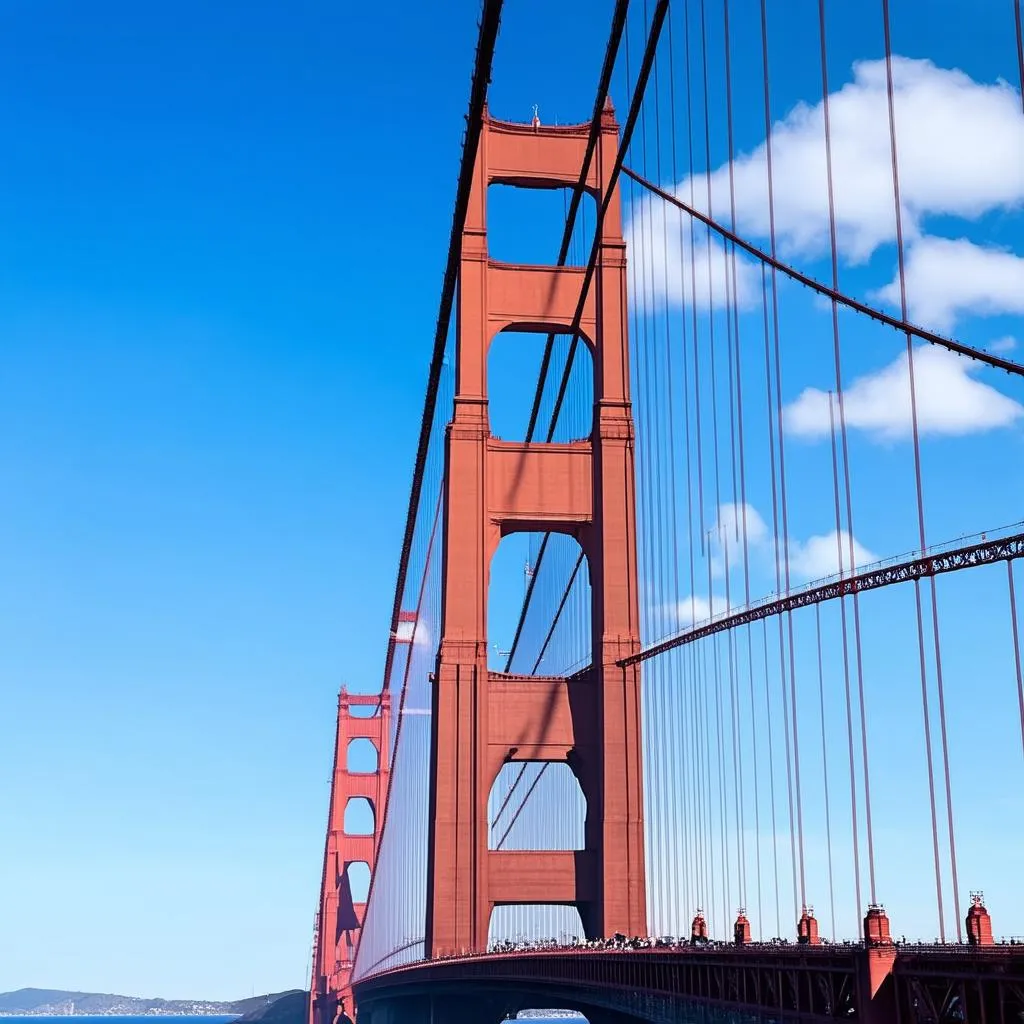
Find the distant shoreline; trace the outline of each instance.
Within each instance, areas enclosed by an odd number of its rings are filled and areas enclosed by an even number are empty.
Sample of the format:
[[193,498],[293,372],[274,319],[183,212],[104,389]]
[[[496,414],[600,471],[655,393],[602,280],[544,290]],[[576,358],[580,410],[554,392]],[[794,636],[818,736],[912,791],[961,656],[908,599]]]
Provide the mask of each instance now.
[[25,1024],[56,1024],[59,1017],[108,1018],[120,1024],[128,1022],[159,1019],[172,1022],[177,1019],[186,1024],[186,1020],[211,1024],[233,1024],[238,1018],[260,1011],[295,993],[305,996],[304,990],[299,989],[256,995],[235,1000],[203,999],[174,999],[129,996],[113,993],[93,993],[59,989],[24,988],[10,992],[0,992],[0,1023],[15,1024],[21,1018]]

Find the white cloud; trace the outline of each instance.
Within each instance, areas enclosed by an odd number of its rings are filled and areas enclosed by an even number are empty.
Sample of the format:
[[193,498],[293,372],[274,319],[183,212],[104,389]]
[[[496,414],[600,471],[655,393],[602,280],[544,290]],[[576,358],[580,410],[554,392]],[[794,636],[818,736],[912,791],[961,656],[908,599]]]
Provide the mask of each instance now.
[[[691,238],[691,217],[654,196],[646,196],[633,204],[631,216],[624,230],[627,246],[634,303],[644,304],[653,300],[654,305],[695,305],[701,309],[724,307],[733,292],[732,255],[726,253],[719,239],[697,223]],[[736,259],[736,299],[741,307],[750,307],[757,293],[754,267],[738,253]]]
[[[947,328],[956,313],[1019,309],[1022,294],[1013,255],[980,249],[969,253],[964,242],[921,237],[923,220],[932,214],[975,219],[991,210],[1013,208],[1024,202],[1024,124],[1018,92],[1005,82],[979,83],[960,70],[939,68],[930,61],[895,56],[892,63],[903,227],[915,279],[910,295],[916,319]],[[843,257],[851,263],[865,262],[878,247],[895,239],[895,217],[885,61],[873,60],[853,64],[853,80],[829,95],[833,182],[838,244]],[[775,230],[783,254],[821,255],[829,248],[829,217],[823,103],[799,104],[772,127]],[[695,252],[691,252],[689,217],[649,196],[634,204],[627,232],[631,260],[652,284],[657,302],[689,302],[691,262],[697,275],[696,304],[702,308],[721,305],[727,296],[722,244],[713,239],[711,269],[707,266],[706,235],[698,224]],[[765,240],[769,234],[766,146],[764,142],[732,162],[738,234]],[[708,205],[717,220],[729,223],[730,197],[729,164],[680,182],[671,190],[685,202],[707,211]],[[756,292],[756,271],[746,259],[739,264],[738,302],[749,306]],[[954,279],[954,288],[948,292],[936,281]],[[993,280],[982,275],[985,268],[996,272]]]
[[[990,386],[971,377],[981,368],[977,362],[933,346],[925,345],[914,349],[915,387],[919,430],[922,434],[963,435],[1011,425],[1024,413],[1024,407]],[[877,372],[857,378],[844,393],[845,420],[848,427],[864,430],[884,440],[894,440],[910,436],[912,426],[908,363],[905,352],[892,363]],[[829,408],[830,396],[821,390],[809,388],[783,410],[786,429],[797,436],[812,437],[828,436],[830,428]]]
[[[852,561],[856,569],[879,561],[879,557],[844,530],[838,533],[834,530],[827,534],[810,536],[805,542],[791,537],[789,544],[789,566],[795,582],[816,580],[842,572],[850,573],[851,545],[853,554]],[[725,616],[738,610],[744,603],[743,598],[735,599],[730,606],[724,595],[714,594],[710,597],[691,594],[662,609],[671,617],[677,617],[678,629],[688,629]],[[748,505],[748,529],[751,552],[759,552],[762,558],[773,559],[774,539],[770,537],[761,517],[752,507]],[[758,532],[751,531],[752,520],[759,524]],[[781,560],[782,549],[780,538],[779,556]],[[737,560],[734,569],[741,563]]]
[[[944,213],[974,219],[989,210],[1015,205],[1024,199],[1024,125],[1018,93],[1006,83],[980,84],[961,71],[938,68],[930,61],[897,57],[893,59],[894,103],[905,234],[914,237],[924,216]],[[885,61],[879,60],[854,63],[854,80],[829,96],[834,194],[840,248],[849,259],[862,260],[895,235],[895,222]],[[825,251],[829,243],[823,104],[799,104],[773,128],[773,171],[776,224],[779,241],[790,250],[813,253]],[[765,144],[733,162],[740,233],[769,234]],[[716,210],[728,210],[729,180],[727,164],[711,174],[712,197]],[[706,194],[706,178],[693,188],[698,200]],[[684,181],[676,192],[689,194],[690,184]]]
[[744,532],[751,546],[761,543],[767,538],[767,526],[758,511],[751,504],[723,503],[719,507],[718,517],[714,529],[717,536],[723,544],[726,539],[734,549],[742,543]]
[[746,533],[748,551],[763,544],[768,536],[768,528],[758,511],[751,504],[731,503],[721,503],[719,507],[717,519],[710,532],[710,554],[712,569],[715,576],[723,576],[726,566],[726,552],[728,552],[730,567],[742,564],[744,547],[743,540]]
[[[745,523],[749,554],[767,558],[771,564],[776,556],[782,564],[783,548],[780,538],[777,557],[775,551],[775,539],[760,513],[750,504],[722,503],[712,534],[714,545],[711,553],[713,570],[720,576],[724,570],[723,551],[727,543],[730,551],[730,569],[734,572],[741,570],[743,557],[742,544]],[[815,535],[804,541],[791,537],[789,543],[789,564],[792,575],[805,580],[818,579],[850,568],[850,553],[852,545],[854,567],[878,561],[878,557],[845,531],[838,534],[841,549],[837,548],[837,531],[824,535]],[[710,604],[706,598],[699,597],[687,598],[678,605],[683,626],[725,613],[725,598],[715,596]]]
[[[940,332],[950,332],[958,315],[965,312],[980,315],[1004,313],[1024,313],[1024,258],[1003,250],[982,247],[962,238],[957,240],[926,236],[915,242],[908,250],[906,262],[906,285],[910,320]],[[898,277],[874,294],[897,308],[900,304],[900,283]]]
[[676,607],[680,628],[688,628],[696,624],[700,624],[713,618],[719,618],[726,614],[726,601],[724,597],[719,595],[714,595],[710,601],[707,597],[696,595],[690,595],[679,600]]
[[1017,340],[1011,336],[1005,336],[990,343],[987,347],[990,352],[997,354],[1006,354],[1015,350],[1018,344]]
[[846,531],[833,531],[829,534],[812,536],[805,542],[790,542],[790,567],[794,574],[807,580],[814,580],[850,570],[850,552],[852,543],[854,568],[861,567],[879,561],[879,557],[863,546]]

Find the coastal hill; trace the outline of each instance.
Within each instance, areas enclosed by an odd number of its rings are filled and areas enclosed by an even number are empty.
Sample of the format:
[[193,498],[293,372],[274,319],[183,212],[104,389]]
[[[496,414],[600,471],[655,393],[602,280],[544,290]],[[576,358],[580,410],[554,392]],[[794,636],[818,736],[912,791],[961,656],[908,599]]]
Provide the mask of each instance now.
[[283,997],[291,997],[293,1002],[298,994],[305,1001],[305,994],[300,990],[268,994],[232,1001],[150,999],[120,995],[31,988],[26,988],[0,994],[0,1016],[89,1015],[148,1015],[161,1016],[184,1015],[247,1015],[256,1012],[265,1017],[267,1009]]
[[307,1016],[308,993],[303,990],[295,990],[274,996],[245,1001],[249,1003],[258,1002],[259,1004],[246,1011],[244,1015],[231,1024],[305,1024]]

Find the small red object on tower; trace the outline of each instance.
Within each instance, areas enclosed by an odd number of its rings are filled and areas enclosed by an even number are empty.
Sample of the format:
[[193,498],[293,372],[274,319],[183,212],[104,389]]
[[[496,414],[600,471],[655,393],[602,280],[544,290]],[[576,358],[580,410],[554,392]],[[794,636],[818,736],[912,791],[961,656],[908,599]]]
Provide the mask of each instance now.
[[864,920],[864,931],[865,943],[869,946],[887,946],[892,944],[889,919],[882,905],[878,904],[871,904]]
[[814,945],[820,944],[818,927],[818,923],[814,915],[813,907],[805,905],[798,923],[798,943]]
[[751,943],[751,928],[750,923],[745,913],[745,908],[739,908],[737,917],[734,926],[734,941],[736,945],[745,945]]
[[967,940],[969,945],[976,946],[986,946],[994,943],[990,916],[985,906],[983,893],[975,890],[971,895],[971,906],[966,917]]

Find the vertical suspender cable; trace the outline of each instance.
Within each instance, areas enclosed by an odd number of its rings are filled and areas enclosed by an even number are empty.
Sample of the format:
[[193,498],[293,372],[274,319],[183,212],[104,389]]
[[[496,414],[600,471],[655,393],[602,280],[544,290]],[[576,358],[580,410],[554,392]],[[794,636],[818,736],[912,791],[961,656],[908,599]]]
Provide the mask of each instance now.
[[[714,457],[715,489],[715,525],[720,528],[721,499],[718,418],[714,301],[715,293],[712,260],[712,234],[706,231],[706,244],[708,283],[708,336],[710,379],[712,411],[712,441]],[[701,58],[703,82],[704,116],[704,133],[708,216],[713,218],[713,205],[711,181],[710,104],[708,58],[706,35],[705,0],[701,0],[700,6],[701,36]],[[708,561],[710,573],[711,554],[709,550]],[[709,603],[713,600],[709,584]]]
[[769,756],[768,760],[769,772],[770,807],[772,824],[772,844],[773,855],[776,927],[776,937],[781,937],[781,921],[778,852],[776,816],[774,760],[773,755],[771,701],[770,696],[767,626],[767,619],[762,619],[762,637],[764,657],[764,674],[766,709],[766,721],[768,738]]
[[[776,269],[772,266],[772,336],[775,358],[775,402],[772,401],[770,339],[765,333],[766,382],[768,391],[767,412],[769,435],[776,584],[778,592],[782,592],[782,579],[785,574],[787,591],[789,578],[788,557],[788,531],[786,525],[781,403],[779,366],[780,362],[778,295]],[[777,253],[774,200],[773,158],[766,0],[760,0],[767,178],[771,253],[774,259]],[[780,682],[782,687],[787,789],[790,824],[790,840],[794,904],[798,898],[797,844],[794,811],[792,761],[785,665],[783,623],[779,617]],[[779,470],[776,478],[775,423],[779,429]],[[782,493],[782,522],[783,548],[780,553],[780,486]],[[772,414],[777,407],[777,415]]]
[[[825,0],[819,0],[819,30],[826,173],[830,236],[832,289],[837,292],[839,288],[838,253],[831,137],[830,103],[826,33]],[[834,298],[831,303],[835,384],[835,393],[840,409],[840,427],[845,483],[847,522],[850,556],[850,573],[854,572],[853,547],[854,526],[850,477],[848,437],[845,422],[838,303]],[[860,921],[863,910],[860,900],[859,847],[852,728],[852,717],[848,718],[850,750],[851,788],[853,815],[853,836],[857,907],[856,920]],[[829,407],[833,457],[833,483],[835,495],[835,518],[838,567],[841,574],[843,566],[842,533],[833,408],[830,396]],[[841,623],[843,642],[844,675],[849,711],[850,691],[849,658],[846,609],[846,601],[844,597],[841,601]],[[858,623],[858,641],[859,637],[859,598],[854,593],[855,613]],[[860,667],[860,651],[858,646],[857,655]]]
[[[697,471],[697,498],[700,550],[703,556],[705,549],[705,519],[703,454],[698,316],[697,309],[696,251],[696,232],[694,220],[690,217],[689,257],[691,285],[692,338],[693,346],[696,451]],[[695,205],[695,176],[694,163],[692,81],[689,16],[690,6],[687,2],[684,6],[684,23],[688,142],[689,172],[688,176],[691,206]],[[691,610],[695,611],[695,589],[691,588]]]
[[[652,346],[647,368],[651,378],[645,403],[650,411],[645,420],[649,434],[648,443],[651,447],[648,466],[653,468],[651,483],[652,493],[649,503],[654,509],[653,527],[654,531],[652,560],[656,570],[651,579],[657,590],[649,618],[662,633],[665,615],[666,535],[669,498],[663,477],[665,439],[662,388],[668,377],[661,372],[658,313],[655,291],[654,256],[656,245],[653,209],[651,204],[651,253],[649,305],[647,311],[652,321]],[[659,782],[656,793],[658,817],[662,831],[660,839],[661,881],[655,894],[660,914],[664,920],[666,905],[670,905],[679,871],[668,868],[674,843],[670,838],[673,834],[669,826],[667,752],[663,743],[655,745],[651,760],[657,767]],[[659,60],[656,52],[653,66],[654,159],[657,178],[662,179],[661,96]],[[667,696],[666,682],[671,664],[662,659],[656,683],[659,701],[656,711],[660,731],[667,723],[667,717],[663,712]],[[667,249],[664,222],[665,211],[662,206],[662,266],[666,263]],[[662,313],[665,321],[664,350],[669,349],[668,314],[665,309]],[[648,1],[644,0],[645,21]]]
[[[712,817],[710,757],[707,721],[707,670],[705,645],[699,645],[695,653],[695,664],[699,678],[698,694],[704,726],[699,733],[700,749],[703,757],[701,777],[701,799],[704,875],[703,897],[708,909],[708,918],[714,922],[716,906],[713,866],[715,862]],[[696,412],[696,444],[698,471],[698,507],[701,555],[711,560],[707,546],[704,491],[704,471],[703,418],[701,410],[700,335],[697,306],[696,249],[695,227],[691,218],[690,256],[694,371],[694,389]],[[686,44],[686,64],[690,183],[691,200],[695,198],[693,123],[693,79],[690,42],[689,3],[684,8],[684,23]],[[695,593],[690,603],[695,615]]]
[[[895,95],[892,64],[891,28],[888,0],[882,0],[886,68],[887,98],[895,212],[897,252],[900,286],[902,319],[907,320],[906,276],[899,180],[899,169],[895,113]],[[962,939],[960,919],[956,909],[959,905],[958,879],[948,752],[948,747],[935,577],[930,578],[933,637],[940,719],[946,800],[947,820],[955,916],[958,941]],[[923,556],[926,545],[922,478],[912,337],[907,333],[907,351],[913,435],[915,477],[920,548]],[[920,624],[920,602],[918,606],[919,624],[923,645],[923,630]]]
[[[635,448],[638,460],[639,485],[637,489],[638,561],[641,570],[640,591],[648,593],[655,577],[652,546],[654,517],[652,508],[651,449],[653,437],[650,427],[651,390],[649,321],[651,312],[648,291],[649,270],[653,270],[654,255],[651,225],[652,205],[648,200],[639,209],[641,253],[638,259],[630,260],[632,338],[636,357],[632,368],[637,382],[644,385],[642,395],[637,395],[638,436]],[[656,893],[660,888],[660,871],[663,860],[662,852],[663,822],[653,814],[648,837],[652,863],[649,874],[649,883]],[[648,167],[647,126],[646,104],[640,106],[639,125],[640,158],[644,168]],[[651,790],[657,790],[662,781],[655,765],[650,765],[651,777],[645,790],[645,799],[649,799]],[[630,56],[627,36],[625,52],[625,73],[628,81],[630,75]],[[657,685],[646,694],[653,704],[658,705],[659,692]],[[660,664],[651,665],[655,677],[660,676]],[[643,21],[647,23],[647,2],[643,1]],[[650,605],[656,607],[656,599]]]
[[[729,443],[732,490],[731,511],[732,523],[728,524],[723,517],[720,504],[718,514],[718,541],[722,545],[724,568],[726,613],[732,610],[732,570],[730,544],[730,532],[735,536],[737,549],[739,545],[739,519],[737,513],[739,491],[736,442],[736,407],[735,348],[738,340],[734,334],[736,299],[733,287],[735,280],[730,274],[729,246],[722,246],[722,262],[723,272],[729,426]],[[736,838],[736,864],[737,906],[745,906],[745,866],[743,821],[743,785],[740,754],[738,690],[736,681],[737,653],[735,632],[730,631],[727,637],[727,657],[732,775],[733,815]],[[723,4],[723,43],[729,176],[732,180],[733,124],[728,5]],[[712,235],[708,231],[709,254],[712,244]],[[709,158],[708,181],[710,187],[711,171]],[[733,203],[733,193],[731,189],[729,197]]]
[[[845,599],[840,599],[840,605],[845,695],[851,802],[852,846],[854,867],[855,915],[859,934],[863,926],[863,907],[861,893],[859,830],[857,807],[857,789],[852,702],[846,606]],[[836,440],[835,409],[831,394],[829,398],[829,414],[833,477],[834,507],[836,530],[837,561],[840,575],[844,573],[844,552],[840,534],[841,524],[838,460]]]
[[[730,260],[734,351],[735,365],[734,371],[736,414],[736,434],[738,441],[740,517],[738,522],[734,512],[734,524],[742,529],[744,600],[747,606],[750,602],[749,554],[743,421],[741,342],[740,338],[738,280],[736,246],[730,248]],[[724,0],[723,7],[726,90],[728,158],[730,203],[730,226],[736,231],[737,219],[734,159],[735,153],[733,114],[731,46],[729,14],[729,0]],[[738,745],[739,795],[741,813],[738,825],[741,837],[742,886],[741,901],[746,905],[747,897],[745,831],[745,811],[743,791],[743,750],[741,737]],[[752,654],[749,624],[746,631],[747,646],[748,674],[752,673],[751,659]],[[759,829],[755,827],[756,857],[758,872],[758,888],[760,883]],[[754,757],[755,821],[758,815],[757,806],[756,753]],[[734,446],[734,501],[736,493],[736,450]],[[754,731],[753,702],[751,693],[751,726]]]
[[[677,632],[680,627],[680,610],[677,487],[676,475],[674,394],[675,374],[673,367],[673,340],[669,336],[666,354],[666,367],[668,379],[667,406],[669,446],[669,477],[671,520],[672,574],[673,578],[671,628]],[[680,773],[673,772],[676,782],[674,789],[675,818],[681,822],[683,847],[678,868],[682,889],[693,888],[689,857],[692,844],[684,803],[686,788],[678,783]],[[671,15],[667,25],[669,69],[669,106],[671,133],[671,172],[673,187],[678,182],[678,172],[675,97],[675,64]],[[678,685],[672,685],[670,690],[673,707],[672,721],[681,720],[681,697]],[[663,244],[667,255],[669,210],[665,209],[663,219]],[[673,909],[678,914],[687,903],[678,890]],[[667,298],[669,287],[667,257],[664,261],[664,290]],[[682,350],[684,377],[684,402],[688,403],[686,392],[685,340]],[[683,745],[675,736],[673,749],[678,757]],[[681,932],[682,918],[679,925],[672,925],[673,935]],[[681,668],[682,658],[677,656],[674,660]],[[685,315],[681,315],[681,321],[685,332]],[[667,325],[671,326],[671,318],[666,314]],[[680,217],[680,236],[682,229],[682,218]]]
[[[786,592],[790,591],[790,567],[787,488],[785,462],[778,297],[776,272],[773,267],[772,277],[774,353],[776,416],[778,424],[779,485],[783,547],[783,564]],[[794,635],[792,612],[786,612],[792,727],[793,775],[795,789],[796,831],[796,857],[799,867],[799,898],[802,905],[806,904],[802,808]],[[762,27],[766,122],[766,153],[771,154],[772,127],[770,113],[770,84],[767,37],[766,4],[762,1]],[[774,183],[769,188],[771,247],[773,257],[777,255],[774,207]],[[771,155],[768,159],[768,174],[772,177]],[[793,799],[791,795],[791,816],[793,811]]]
[[1024,752],[1024,674],[1022,674],[1021,648],[1019,636],[1013,569],[1013,560],[1007,560],[1007,567],[1010,611],[1019,706],[1022,749]]
[[821,620],[821,604],[815,604],[819,700],[823,780],[825,811],[831,928],[831,935],[834,942],[837,937],[835,913],[834,883],[832,849],[831,820],[825,716]]
[[[659,564],[659,586],[656,604],[661,631],[675,623],[676,615],[666,613],[666,572],[674,584],[671,593],[671,606],[678,603],[678,568],[676,542],[676,515],[673,404],[672,341],[671,320],[666,303],[662,316],[664,320],[663,347],[665,360],[664,393],[658,390],[655,419],[659,427],[656,457],[660,497],[658,558]],[[678,816],[673,817],[673,795],[669,791],[669,780],[675,776],[670,767],[676,742],[661,742],[654,751],[661,763],[662,779],[659,796],[660,816],[666,823],[667,836],[664,842],[666,889],[661,895],[665,932],[675,930],[670,921],[671,910],[679,904],[679,890],[682,873],[677,852],[677,832],[668,827],[670,820],[680,824]],[[670,734],[674,721],[671,711],[676,686],[672,685],[672,662],[663,660],[660,684],[664,689],[664,714],[659,716],[663,735]],[[654,63],[654,106],[656,130],[656,161],[659,180],[662,174],[661,111],[661,79],[657,54]],[[667,209],[662,205],[662,269],[666,284],[668,258]],[[668,462],[668,489],[662,485],[662,459]],[[674,150],[675,122],[669,124],[673,147],[670,164],[675,174]],[[656,368],[655,381],[661,383],[660,363]],[[669,78],[672,82],[671,48],[669,54]],[[671,554],[671,564],[666,566],[667,554]],[[654,287],[652,267],[652,297]],[[662,412],[662,397],[666,407]]]
[[[718,910],[726,927],[729,901],[727,891],[730,879],[730,850],[726,825],[726,801],[721,721],[721,671],[719,638],[715,636],[711,642],[710,656],[714,657],[713,676],[714,690],[715,758],[718,794],[717,808],[720,857],[724,863],[719,873],[721,900]],[[712,240],[710,232],[705,232],[708,281],[707,299],[708,362],[710,373],[710,386],[715,499],[714,519],[717,540],[721,535],[721,487],[715,330],[715,292],[713,275]],[[711,183],[710,102],[705,0],[700,0],[700,45],[704,126],[704,147],[706,171],[706,194],[709,217],[714,215]],[[714,600],[712,580],[713,540],[709,539],[706,553],[709,612],[714,616]],[[712,907],[712,919],[718,916]]]
[[[694,276],[693,266],[694,228],[693,219],[689,217],[689,231],[690,239],[689,260],[680,259],[680,288],[682,299],[681,328],[682,332],[683,412],[687,470],[686,475],[689,572],[689,622],[696,621],[696,606],[693,473],[689,469],[695,462],[691,434],[691,413],[688,348],[691,338],[696,351],[696,329],[695,287],[691,287],[688,303],[686,262],[690,264],[690,279]],[[703,869],[701,835],[697,815],[697,793],[694,783],[693,760],[687,773],[689,800],[691,804],[693,897],[696,905],[700,905],[703,898]],[[689,175],[691,194],[693,189],[693,168],[691,110],[689,91],[689,65],[688,32],[685,30],[687,82],[687,102]],[[686,253],[683,217],[678,218],[680,253]],[[675,67],[673,59],[672,122],[675,126]],[[692,670],[693,658],[691,654],[688,659],[691,667],[690,676],[691,704],[695,682]],[[693,332],[688,331],[687,304],[691,308],[693,319]],[[669,24],[669,44],[672,49],[671,18]],[[683,613],[680,606],[682,602],[677,600],[677,610],[680,617]],[[699,460],[699,432],[697,460]],[[697,360],[695,351],[694,364],[696,368]],[[695,744],[691,744],[690,749],[695,749]],[[677,617],[677,628],[681,625]]]

